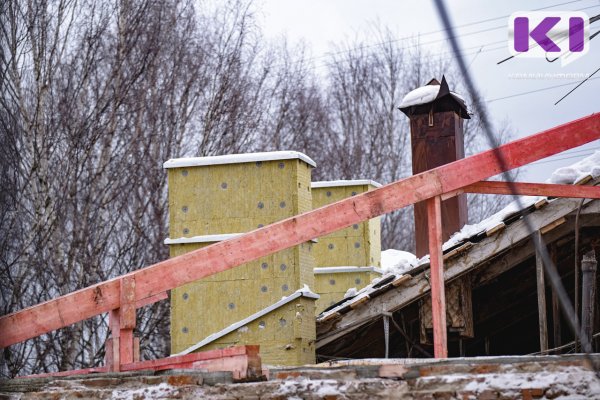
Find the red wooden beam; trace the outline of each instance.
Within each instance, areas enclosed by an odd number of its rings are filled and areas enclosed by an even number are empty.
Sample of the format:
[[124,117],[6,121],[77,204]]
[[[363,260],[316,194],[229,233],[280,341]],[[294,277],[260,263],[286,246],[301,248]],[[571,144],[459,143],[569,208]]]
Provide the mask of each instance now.
[[434,354],[435,358],[448,358],[447,341],[446,308],[444,282],[444,270],[443,265],[441,199],[438,195],[427,200],[428,231],[430,262],[430,280],[432,303],[432,314],[434,349]]
[[455,191],[444,194],[441,198],[446,199],[464,193],[492,194],[501,195],[521,195],[542,196],[572,198],[579,198],[600,199],[600,186],[570,185],[549,184],[541,183],[528,183],[516,182],[512,183],[501,181],[482,181],[464,187]]
[[[128,274],[135,276],[135,302],[180,286],[330,233],[363,221],[483,180],[506,170],[513,169],[600,138],[600,113],[589,116],[466,158],[387,185],[382,187],[258,229],[246,234],[178,256]],[[119,278],[115,278],[0,318],[0,347],[5,347],[119,307]],[[498,158],[499,154],[505,161],[503,165]]]
[[121,365],[121,371],[152,370],[157,371],[169,369],[200,369],[210,371],[232,371],[235,379],[243,379],[252,376],[259,376],[262,372],[262,367],[259,355],[259,346],[253,345],[248,345],[188,354],[187,355],[175,356],[154,360],[130,363]]
[[[121,365],[121,371],[153,370],[156,371],[168,369],[190,368],[203,369],[211,371],[231,371],[237,374],[238,379],[247,377],[247,375],[257,374],[261,374],[261,364],[258,345],[246,345],[189,354],[139,362],[134,362]],[[83,369],[31,375],[16,377],[19,378],[31,378],[54,377],[89,374],[93,373],[110,372],[108,366]]]

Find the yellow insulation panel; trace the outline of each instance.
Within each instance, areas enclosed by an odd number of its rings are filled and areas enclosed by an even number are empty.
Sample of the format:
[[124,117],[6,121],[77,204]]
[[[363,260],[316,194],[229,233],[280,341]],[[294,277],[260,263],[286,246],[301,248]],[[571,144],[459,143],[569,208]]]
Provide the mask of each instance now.
[[[360,223],[319,238],[319,242],[314,246],[315,262],[318,267],[339,266],[371,266],[380,267],[381,263],[380,256],[381,249],[380,218],[379,217]],[[317,208],[375,188],[371,185],[360,185],[338,186],[312,188],[313,208]]]
[[310,183],[311,166],[298,159],[277,161],[174,168],[168,169],[169,187],[169,207],[170,237],[175,238],[214,234],[237,233],[247,232],[254,229],[309,210],[312,206]]
[[[314,265],[310,249],[314,245],[309,242],[208,277],[182,286],[171,291],[171,344],[173,354],[188,348],[190,342],[197,343],[209,335],[245,318],[291,294],[305,284],[314,288],[314,276],[311,268],[305,267]],[[171,256],[176,256],[195,249],[206,246],[212,243],[203,243],[199,244],[181,244],[171,245]]]
[[[316,331],[314,313],[314,299],[301,297],[278,308],[248,324],[199,349],[201,351],[238,345],[261,343],[260,353],[263,364],[289,366],[311,364],[315,364],[315,351],[314,344],[316,337]],[[190,346],[195,343],[190,342]]]
[[[175,239],[183,237],[246,232],[282,219],[310,210],[312,206],[310,183],[311,167],[303,161],[295,159],[246,163],[173,168],[168,170],[169,180],[170,238]],[[312,288],[314,284],[314,256],[313,243],[306,243],[171,290],[171,352],[177,353],[213,334],[265,308],[290,295],[305,284]],[[170,244],[170,253],[172,257],[212,244],[207,243]],[[266,338],[255,337],[246,344],[261,344],[261,356],[270,347]],[[313,343],[315,333],[313,329],[308,336],[299,340]],[[314,299],[309,299],[312,304],[310,311],[314,316]],[[293,330],[294,324],[289,324],[286,329]],[[314,362],[314,347],[311,355]]]

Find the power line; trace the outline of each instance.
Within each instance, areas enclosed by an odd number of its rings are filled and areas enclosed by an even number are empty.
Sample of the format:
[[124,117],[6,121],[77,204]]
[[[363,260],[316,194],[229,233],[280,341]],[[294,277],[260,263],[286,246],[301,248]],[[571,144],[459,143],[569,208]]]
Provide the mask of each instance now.
[[546,160],[537,161],[530,164],[528,165],[534,165],[550,163],[560,161],[566,160],[575,159],[579,158],[580,159],[591,155],[595,153],[595,151],[593,151],[586,154],[570,156],[571,157],[554,158],[550,158]]
[[587,77],[573,88],[556,102],[554,105],[556,105],[559,103],[568,96],[585,83],[586,81],[595,79],[597,78],[590,78],[598,72],[600,71],[600,66],[599,68],[595,70],[592,74]]
[[[296,61],[296,63],[315,61],[337,55],[346,54],[350,55],[353,51],[365,49],[415,38],[415,35],[411,35],[373,43],[354,47],[333,52],[328,52],[319,56],[311,57]],[[502,15],[504,16],[495,17],[455,26],[451,29],[458,29],[494,21],[507,18],[511,15]],[[566,2],[559,3],[552,5],[533,9],[530,11],[539,11],[575,3],[578,3],[584,0],[573,0]],[[507,26],[505,25],[495,27],[459,35],[456,37],[461,37],[504,28]],[[421,37],[447,32],[447,29],[442,29],[421,33],[416,36]],[[403,49],[415,47],[420,47],[424,45],[441,42],[447,40],[447,38],[432,41],[407,47],[402,47],[398,49]],[[600,5],[594,5],[574,10],[577,11],[581,11],[600,6]],[[323,64],[314,65],[310,68],[316,68],[325,66],[329,63],[321,63]],[[355,57],[349,57],[348,60],[352,59]]]
[[[488,100],[485,102],[489,103],[493,102],[512,98],[540,92],[550,90],[557,88],[569,86],[573,85],[573,83],[563,83],[565,84],[561,84],[532,90],[513,94],[511,95],[500,97]],[[592,78],[587,80],[595,80],[600,79],[600,77],[596,77]],[[579,87],[581,84],[580,82]]]

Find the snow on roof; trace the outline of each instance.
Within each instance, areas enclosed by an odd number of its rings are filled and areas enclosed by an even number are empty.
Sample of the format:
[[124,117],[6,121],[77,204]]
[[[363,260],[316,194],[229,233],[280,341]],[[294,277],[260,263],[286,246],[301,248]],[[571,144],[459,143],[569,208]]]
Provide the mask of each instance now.
[[378,188],[383,185],[375,181],[366,179],[360,180],[342,180],[326,181],[312,182],[311,185],[312,188],[336,187],[345,186],[370,185]]
[[[440,85],[427,85],[415,89],[405,95],[399,107],[400,108],[404,108],[412,106],[420,105],[429,103],[434,101],[437,97],[441,87]],[[465,102],[464,98],[460,95],[456,93],[451,91],[450,95],[456,99],[459,99],[463,103]]]
[[560,168],[554,171],[551,177],[547,181],[547,183],[560,184],[574,184],[584,179],[588,176],[590,176],[594,179],[600,177],[600,151],[596,151],[591,155],[583,159],[576,163],[569,166]]
[[491,229],[501,224],[507,217],[531,206],[544,199],[546,197],[536,196],[519,196],[519,201],[515,200],[496,213],[478,223],[470,225],[463,226],[461,230],[453,234],[449,240],[443,244],[443,250],[446,250],[473,236]]
[[402,274],[412,269],[417,266],[418,259],[415,255],[409,252],[398,250],[393,249],[389,249],[381,252],[381,263],[382,269],[385,273],[389,273]]
[[172,356],[176,356],[188,354],[196,350],[201,348],[214,341],[236,330],[245,326],[259,318],[267,314],[300,297],[304,297],[314,299],[320,299],[319,295],[315,293],[305,284],[302,288],[298,290],[289,296],[283,298],[279,301],[257,312],[242,320],[237,322],[218,332],[212,334],[196,344]]
[[309,157],[302,153],[294,151],[274,151],[272,152],[265,152],[238,154],[225,155],[202,157],[194,157],[170,159],[163,164],[163,168],[167,169],[172,168],[199,166],[205,166],[227,164],[246,163],[268,161],[274,161],[292,159],[299,159],[316,168],[316,163]]
[[230,239],[237,236],[241,235],[241,233],[234,233],[230,234],[225,234],[205,235],[189,237],[182,237],[174,239],[168,238],[164,239],[164,244],[168,245],[177,244],[202,243],[207,243],[223,241]]
[[[519,201],[515,200],[493,215],[473,225],[465,225],[460,231],[456,233],[444,244],[443,249],[445,250],[455,246],[462,241],[482,232],[489,230],[502,223],[507,217],[546,199],[546,197],[534,196],[519,196]],[[569,166],[560,168],[554,171],[551,176],[546,182],[553,184],[576,184],[590,177],[593,179],[600,177],[600,151],[596,151],[591,155]]]

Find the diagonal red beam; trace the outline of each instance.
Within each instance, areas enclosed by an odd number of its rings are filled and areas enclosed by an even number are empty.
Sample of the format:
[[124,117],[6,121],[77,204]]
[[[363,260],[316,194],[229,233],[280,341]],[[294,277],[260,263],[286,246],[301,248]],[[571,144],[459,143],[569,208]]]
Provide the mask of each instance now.
[[[234,267],[363,221],[483,180],[500,173],[584,144],[600,138],[600,114],[595,114],[510,143],[384,186],[379,188],[270,225],[236,237],[153,265],[128,274],[135,277],[135,302],[182,285]],[[5,347],[119,307],[119,280],[123,277],[118,277],[5,316],[0,318],[0,347]],[[497,159],[500,153],[504,159],[504,165]]]
[[501,181],[481,181],[464,187],[459,189],[447,192],[441,196],[443,200],[465,193],[508,195],[521,195],[542,196],[572,198],[577,198],[600,199],[600,186],[569,185],[537,183],[528,183],[516,182],[512,183]]
[[460,192],[469,193],[508,195],[516,194],[519,195],[544,196],[554,197],[579,198],[600,199],[600,186],[567,185],[536,183],[524,183],[518,182],[512,183],[500,181],[482,181],[467,186],[459,190]]

